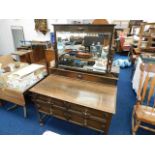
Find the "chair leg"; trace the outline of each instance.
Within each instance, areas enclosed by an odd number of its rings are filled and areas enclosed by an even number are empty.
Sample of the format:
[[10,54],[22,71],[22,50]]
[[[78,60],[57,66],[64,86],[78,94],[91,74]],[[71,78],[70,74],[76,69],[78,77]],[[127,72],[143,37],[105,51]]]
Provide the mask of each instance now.
[[135,116],[135,106],[132,113],[132,134],[135,135],[139,127],[141,122],[138,120],[137,119]]
[[23,106],[24,118],[27,118],[27,111],[26,106]]
[[133,108],[132,117],[132,134],[135,135],[137,133],[134,132],[135,120],[135,108]]
[[4,106],[3,105],[2,101],[0,101],[0,107]]
[[136,135],[136,132],[134,131],[132,131],[132,135]]
[[136,124],[134,129],[133,130],[133,135],[135,132],[135,135],[139,127],[141,122],[137,120],[136,119]]

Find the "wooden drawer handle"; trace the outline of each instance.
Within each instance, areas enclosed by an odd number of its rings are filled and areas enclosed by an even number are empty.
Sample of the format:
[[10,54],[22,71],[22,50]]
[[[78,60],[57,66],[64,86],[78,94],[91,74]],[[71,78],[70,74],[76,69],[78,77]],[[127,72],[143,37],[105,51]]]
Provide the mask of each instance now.
[[83,31],[86,30],[82,27],[78,27],[77,30],[79,31]]
[[52,102],[48,100],[47,102],[48,104],[52,104]]
[[69,112],[64,112],[64,115],[67,120],[71,119],[71,114],[67,113]]
[[82,79],[83,77],[80,73],[79,75],[78,73],[77,78]]
[[67,110],[70,109],[71,105],[68,103],[64,101],[63,103],[63,107],[67,109]]

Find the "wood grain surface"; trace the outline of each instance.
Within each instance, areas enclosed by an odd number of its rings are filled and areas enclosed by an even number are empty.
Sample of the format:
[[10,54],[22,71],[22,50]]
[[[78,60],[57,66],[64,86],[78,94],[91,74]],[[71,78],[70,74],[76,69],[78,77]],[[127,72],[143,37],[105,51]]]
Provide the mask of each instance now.
[[39,94],[58,99],[63,100],[69,102],[87,107],[98,110],[114,114],[115,113],[116,99],[117,90],[116,85],[111,85],[103,83],[103,84],[100,83],[90,82],[82,80],[74,79],[62,76],[56,75],[49,75],[49,76],[31,89],[30,90],[31,92]]

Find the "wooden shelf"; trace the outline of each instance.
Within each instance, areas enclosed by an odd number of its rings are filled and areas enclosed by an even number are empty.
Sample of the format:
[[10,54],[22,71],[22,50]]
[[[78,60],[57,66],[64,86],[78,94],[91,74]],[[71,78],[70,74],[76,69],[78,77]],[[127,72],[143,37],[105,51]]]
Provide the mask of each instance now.
[[[140,32],[139,35],[140,38],[138,44],[138,51],[136,48],[135,52],[139,51],[138,52],[138,53],[141,52],[155,52],[155,47],[151,47],[153,46],[151,45],[155,43],[154,38],[155,40],[155,34],[154,36],[155,32],[155,28],[154,27],[152,28],[151,26],[155,26],[155,23],[143,23],[141,26]],[[149,27],[147,34],[145,31],[145,26],[150,26],[150,28]],[[147,40],[147,41],[143,41],[143,38],[146,38]],[[142,47],[142,46],[144,42],[145,42],[145,47]]]

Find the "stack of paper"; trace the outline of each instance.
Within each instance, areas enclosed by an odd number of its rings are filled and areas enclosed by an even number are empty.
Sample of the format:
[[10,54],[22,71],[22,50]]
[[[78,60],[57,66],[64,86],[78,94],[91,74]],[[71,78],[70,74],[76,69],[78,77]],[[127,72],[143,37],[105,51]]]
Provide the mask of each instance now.
[[19,70],[18,71],[13,73],[8,76],[7,85],[8,83],[9,88],[16,88],[14,89],[22,90],[22,91],[27,89],[32,86],[44,77],[47,73],[47,72],[44,66],[42,65],[34,64],[32,64],[28,66]]

